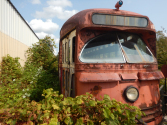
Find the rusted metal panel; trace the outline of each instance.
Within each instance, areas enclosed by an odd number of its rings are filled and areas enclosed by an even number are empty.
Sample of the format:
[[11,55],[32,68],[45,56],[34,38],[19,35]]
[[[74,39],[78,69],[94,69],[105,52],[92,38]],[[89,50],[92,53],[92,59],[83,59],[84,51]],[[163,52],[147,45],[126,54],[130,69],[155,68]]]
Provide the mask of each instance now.
[[156,119],[161,117],[162,115],[162,110],[160,106],[160,103],[156,105],[150,108],[150,107],[147,109],[143,109],[145,110],[141,109],[141,112],[142,110],[145,114],[146,115],[142,117],[142,119],[144,122],[148,122],[157,121]]
[[154,72],[139,72],[138,75],[139,80],[157,80],[165,78],[164,77],[164,76],[161,71],[156,71]]
[[161,68],[161,70],[164,76],[167,77],[167,65],[163,65]]
[[161,103],[156,104],[156,105],[146,108],[140,110],[143,111],[145,114],[146,115],[142,117],[142,119],[144,122],[148,122],[155,121],[156,118],[162,116],[162,110],[160,104]]
[[122,74],[120,74],[123,80],[133,80],[138,79],[137,74],[133,73],[125,73],[127,74],[124,73]]
[[[92,20],[91,18],[94,13],[111,14],[120,15],[133,16],[144,17],[148,19],[148,20],[150,19],[146,16],[144,16],[140,14],[128,11],[123,10],[119,10],[119,11],[115,9],[87,9],[89,10],[84,10],[76,14],[66,21],[66,22],[62,27],[61,31],[60,32],[60,39],[61,39],[66,35],[72,30],[76,28],[76,26],[78,30],[82,29],[86,27],[112,27],[110,26],[102,25],[98,26],[100,25],[93,25]],[[113,27],[111,28],[121,29],[119,30],[132,29],[140,29],[138,30],[142,29],[142,28],[134,27],[125,27],[111,26]],[[143,28],[143,29],[145,29],[155,32],[155,29],[152,29],[150,23],[149,23],[147,28]]]
[[120,81],[121,80],[118,74],[116,73],[81,73],[81,75],[79,79],[80,82],[105,82]]
[[144,71],[150,72],[158,70],[157,64],[152,64],[145,68],[144,67],[145,64],[130,64],[126,63],[126,64],[111,63],[97,64],[84,63],[80,64],[76,64],[75,66],[75,69],[79,71],[83,71],[92,72],[90,71],[94,72],[95,70],[99,70],[97,71],[102,70],[112,72],[118,73],[122,73],[122,71],[129,73],[133,73],[132,72],[136,74],[139,72],[146,72]]

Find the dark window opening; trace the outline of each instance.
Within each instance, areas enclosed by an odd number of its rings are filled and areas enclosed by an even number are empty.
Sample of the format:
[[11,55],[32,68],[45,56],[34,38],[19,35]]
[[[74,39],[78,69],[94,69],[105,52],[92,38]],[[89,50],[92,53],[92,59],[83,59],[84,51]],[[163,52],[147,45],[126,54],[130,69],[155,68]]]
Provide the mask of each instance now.
[[62,91],[64,91],[65,83],[65,71],[63,69],[62,78]]
[[64,63],[64,44],[62,47],[62,63]]
[[75,96],[75,76],[76,75],[72,74],[71,85],[71,91],[70,96],[74,98]]
[[67,62],[67,43],[65,43],[65,62]]
[[66,71],[66,82],[65,87],[66,91],[68,91],[69,85],[69,72]]
[[70,40],[69,38],[68,45],[68,63],[70,60]]
[[77,37],[73,37],[72,42],[72,60],[74,63],[75,59],[75,38]]

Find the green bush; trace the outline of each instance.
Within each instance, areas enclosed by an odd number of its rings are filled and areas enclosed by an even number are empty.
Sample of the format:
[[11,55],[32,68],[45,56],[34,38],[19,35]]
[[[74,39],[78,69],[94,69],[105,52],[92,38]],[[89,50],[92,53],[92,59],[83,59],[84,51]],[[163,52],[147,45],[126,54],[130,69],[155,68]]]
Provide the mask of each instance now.
[[43,99],[43,97],[41,96],[44,89],[52,88],[56,91],[60,91],[58,76],[58,60],[56,56],[54,55],[54,51],[55,45],[54,40],[47,36],[45,38],[34,44],[26,51],[27,59],[24,67],[21,67],[20,63],[19,62],[19,58],[13,58],[9,55],[3,58],[1,65],[1,72],[0,77],[1,83],[7,83],[5,84],[12,83],[14,79],[15,80],[19,80],[22,84],[22,86],[31,88],[30,90],[31,94],[30,99],[32,100],[39,101]]
[[0,69],[1,74],[0,72],[0,78],[1,82],[5,83],[6,84],[7,84],[13,81],[13,80],[20,79],[22,76],[22,68],[19,62],[19,58],[18,57],[14,58],[13,58],[9,55],[5,56],[7,57],[2,57],[2,61],[0,67],[1,71]]
[[[51,89],[44,90],[43,93],[44,99],[39,102],[31,101],[25,96],[26,91],[19,91],[14,87],[10,89],[8,95],[4,94],[5,90],[1,85],[0,90],[1,88],[0,94],[7,95],[1,97],[1,102],[4,102],[0,104],[1,107],[0,112],[0,121],[5,124],[14,124],[18,123],[18,124],[22,123],[37,124],[48,125],[46,124],[55,125],[74,125],[72,124],[78,125],[85,124],[92,125],[96,124],[106,125],[110,124],[115,125],[136,125],[135,116],[141,117],[142,113],[139,108],[118,102],[115,100],[110,100],[109,96],[105,95],[103,100],[101,101],[96,100],[91,94],[82,95],[75,98],[68,97],[64,99],[64,96],[59,94]],[[9,103],[5,103],[7,99]]]

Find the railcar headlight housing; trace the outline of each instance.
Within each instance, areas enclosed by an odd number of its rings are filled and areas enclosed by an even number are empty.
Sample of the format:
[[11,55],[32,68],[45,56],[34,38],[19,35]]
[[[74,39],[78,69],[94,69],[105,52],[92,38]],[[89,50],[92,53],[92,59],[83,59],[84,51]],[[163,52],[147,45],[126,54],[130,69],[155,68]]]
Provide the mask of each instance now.
[[127,100],[131,102],[135,102],[138,98],[139,97],[139,93],[138,89],[132,86],[128,87],[127,87],[125,91],[125,96]]

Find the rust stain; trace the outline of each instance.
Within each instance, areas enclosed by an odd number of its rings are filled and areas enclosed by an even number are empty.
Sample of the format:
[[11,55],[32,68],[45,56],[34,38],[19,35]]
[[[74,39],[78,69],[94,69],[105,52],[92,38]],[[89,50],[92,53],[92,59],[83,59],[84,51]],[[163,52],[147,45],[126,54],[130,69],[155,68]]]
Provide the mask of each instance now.
[[151,71],[158,70],[158,68],[156,64],[152,64],[147,67],[144,67],[147,65],[143,64],[122,64],[124,65],[120,64],[113,64],[109,63],[105,64],[96,64],[98,63],[94,64],[89,64],[91,63],[86,64],[82,63],[82,64],[77,63],[75,68],[77,69],[75,70],[89,70],[93,69],[92,70],[96,69],[100,70],[100,69],[104,70],[117,71],[120,69],[121,70],[128,71],[129,74],[129,71],[133,70],[134,72],[134,70],[139,71],[139,70],[142,71],[147,71],[147,72]]
[[100,86],[94,86],[94,88],[89,90],[92,91],[89,93],[95,96],[101,91],[102,91],[102,87]]

